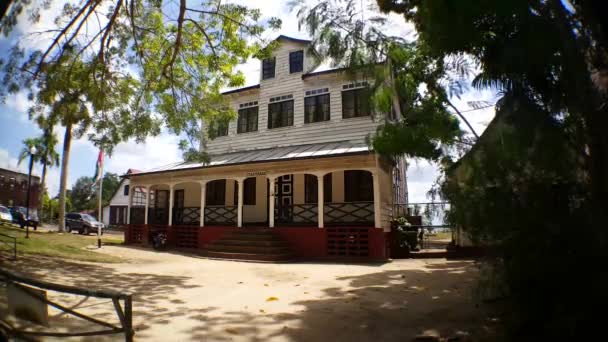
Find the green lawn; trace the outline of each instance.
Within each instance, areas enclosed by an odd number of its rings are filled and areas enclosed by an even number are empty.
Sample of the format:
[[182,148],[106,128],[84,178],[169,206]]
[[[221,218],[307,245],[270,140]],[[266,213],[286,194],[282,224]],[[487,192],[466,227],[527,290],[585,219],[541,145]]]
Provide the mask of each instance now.
[[[17,239],[17,255],[35,255],[55,257],[65,259],[95,262],[121,262],[121,258],[88,250],[87,248],[97,244],[97,239],[92,236],[88,237],[69,233],[47,232],[34,231],[30,229],[29,239],[25,239],[25,230],[15,226],[4,223],[0,223],[0,233],[18,238]],[[102,237],[102,243],[106,245],[115,244],[122,244],[122,240],[111,237]],[[2,245],[2,253],[6,255],[6,251],[7,246]],[[7,241],[7,238],[0,236],[1,241]]]

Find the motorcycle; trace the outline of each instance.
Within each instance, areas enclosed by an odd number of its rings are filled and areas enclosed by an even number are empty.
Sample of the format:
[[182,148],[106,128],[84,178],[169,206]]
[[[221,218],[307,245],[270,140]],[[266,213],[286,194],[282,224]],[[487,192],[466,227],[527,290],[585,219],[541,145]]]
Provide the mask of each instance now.
[[152,245],[155,250],[161,250],[165,248],[167,244],[167,234],[164,232],[158,232],[153,236],[152,241]]

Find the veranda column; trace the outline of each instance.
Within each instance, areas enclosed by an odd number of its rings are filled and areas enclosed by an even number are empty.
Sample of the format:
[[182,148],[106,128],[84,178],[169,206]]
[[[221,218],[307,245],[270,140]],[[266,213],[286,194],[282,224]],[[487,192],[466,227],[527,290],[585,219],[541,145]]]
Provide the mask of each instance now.
[[170,188],[169,193],[170,191],[169,202],[169,212],[168,225],[171,226],[172,226],[173,220],[173,212],[174,192],[174,184],[171,184],[169,188]]
[[149,207],[150,189],[151,187],[147,185],[147,186],[144,187],[145,191],[145,207],[144,220],[144,224],[148,225]]
[[316,177],[317,177],[318,189],[318,227],[323,229],[324,225],[324,174],[317,174]]
[[243,189],[244,179],[240,178],[238,180],[237,178],[238,193],[237,214],[237,227],[241,228],[243,223],[243,193],[244,193]]
[[274,221],[275,217],[274,213],[275,209],[275,187],[276,177],[272,176],[274,177],[268,177],[269,183],[269,203],[268,214],[269,228],[273,228],[275,223]]
[[380,195],[379,176],[377,171],[373,171],[375,172],[372,172],[373,182],[373,188],[374,210],[374,224],[375,228],[380,228],[381,226],[381,202]]
[[202,181],[200,182],[201,186],[201,191],[200,210],[200,227],[204,227],[204,214],[205,210],[206,190],[206,185],[207,181]]
[[127,224],[130,224],[131,218],[131,206],[133,194],[135,192],[136,186],[133,184],[131,184],[131,185],[128,196],[127,211],[127,216],[126,220]]

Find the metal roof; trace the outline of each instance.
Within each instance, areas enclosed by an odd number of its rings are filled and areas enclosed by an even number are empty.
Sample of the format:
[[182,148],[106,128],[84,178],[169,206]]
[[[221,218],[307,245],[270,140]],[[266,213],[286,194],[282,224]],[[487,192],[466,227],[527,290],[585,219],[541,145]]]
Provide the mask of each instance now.
[[284,161],[298,159],[307,159],[339,156],[344,155],[370,153],[370,148],[365,144],[359,144],[343,141],[344,142],[323,143],[271,148],[219,154],[210,156],[210,162],[206,164],[195,162],[179,162],[139,172],[137,176],[148,174],[162,173],[175,171],[208,168],[241,164],[258,163],[276,161]]

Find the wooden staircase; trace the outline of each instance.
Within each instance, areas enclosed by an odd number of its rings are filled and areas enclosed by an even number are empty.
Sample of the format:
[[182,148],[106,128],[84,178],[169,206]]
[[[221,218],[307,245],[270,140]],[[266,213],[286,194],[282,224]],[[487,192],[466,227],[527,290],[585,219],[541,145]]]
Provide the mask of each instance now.
[[210,243],[205,246],[205,255],[210,258],[252,261],[277,262],[287,261],[293,259],[293,254],[288,245],[279,234],[267,228],[243,228],[227,234],[221,238]]

